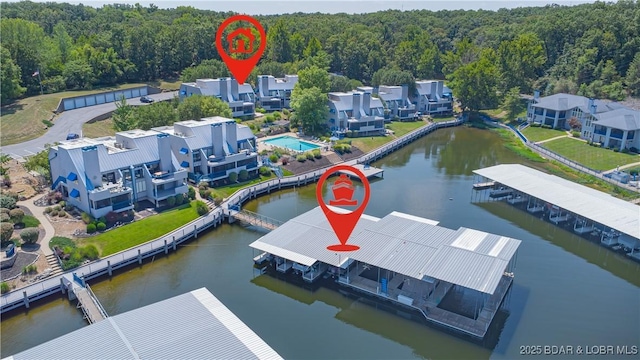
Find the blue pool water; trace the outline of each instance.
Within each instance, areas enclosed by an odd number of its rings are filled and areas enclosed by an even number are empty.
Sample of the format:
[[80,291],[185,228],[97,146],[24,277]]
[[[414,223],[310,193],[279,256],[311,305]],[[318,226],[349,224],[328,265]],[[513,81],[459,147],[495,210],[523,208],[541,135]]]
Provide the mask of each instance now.
[[264,143],[279,147],[297,151],[307,151],[316,149],[321,147],[315,144],[300,140],[297,138],[289,136],[281,136],[273,139],[265,140]]

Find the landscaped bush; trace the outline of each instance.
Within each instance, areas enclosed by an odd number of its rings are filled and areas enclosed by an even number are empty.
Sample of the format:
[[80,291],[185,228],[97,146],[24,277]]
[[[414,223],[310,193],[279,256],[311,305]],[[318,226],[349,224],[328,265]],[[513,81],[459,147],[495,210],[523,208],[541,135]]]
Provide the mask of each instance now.
[[61,201],[57,204],[61,207],[64,208],[66,206],[66,202],[65,201]]
[[307,158],[304,154],[301,154],[296,157],[297,162],[298,161],[300,162],[304,162],[308,159]]
[[279,159],[278,155],[274,154],[273,154],[269,156],[269,161],[273,163],[279,162],[278,161],[278,157]]
[[52,212],[53,208],[51,207],[47,207],[44,212],[48,214]]
[[8,214],[10,213],[10,209],[6,208],[0,208],[0,214],[3,213]]
[[541,127],[547,129],[552,129],[552,125],[542,124]]
[[334,150],[335,151],[340,154],[349,153],[351,152],[351,145],[342,143],[341,144],[337,144],[333,146]]
[[22,269],[22,274],[24,275],[37,273],[37,267],[35,264],[31,264],[31,265],[24,266]]
[[166,199],[168,206],[171,207],[175,206],[176,202],[176,201],[175,197],[170,197]]
[[66,203],[64,207],[64,210],[68,212],[72,211],[74,207],[74,206],[68,203]]
[[10,220],[10,215],[6,213],[0,213],[0,222],[9,222]]
[[58,217],[66,217],[67,215],[67,214],[64,210],[60,210],[58,213]]
[[17,208],[15,209],[10,210],[9,217],[10,215],[11,220],[14,224],[21,223],[25,215],[23,210]]
[[613,148],[613,151],[617,153],[618,152],[620,151],[619,148]]
[[243,182],[244,181],[248,180],[249,176],[248,170],[244,169],[239,172],[238,177],[239,181]]
[[195,200],[196,196],[195,189],[191,186],[189,186],[188,191],[188,198],[191,200]]
[[91,223],[86,226],[86,232],[90,234],[95,233],[97,228],[95,224]]
[[265,166],[263,166],[259,168],[259,174],[262,176],[269,176],[271,175],[271,171],[269,167]]
[[576,131],[572,131],[572,133],[571,131],[572,137],[579,138],[580,138],[580,132]]
[[89,214],[84,212],[82,212],[81,217],[83,221],[85,224],[89,224],[94,221],[93,217]]
[[15,208],[17,200],[10,196],[8,196],[4,194],[0,195],[0,208],[4,208],[11,209]]
[[213,196],[213,201],[216,206],[219,206],[223,201],[223,197],[217,194]]
[[55,205],[57,206],[54,206],[54,210],[57,211],[61,211],[62,209],[63,208],[59,205]]
[[533,127],[541,127],[542,124],[540,123],[531,123],[530,126]]
[[106,225],[105,223],[99,222],[96,226],[97,231],[104,231],[106,229]]
[[286,165],[290,162],[290,158],[287,154],[287,156],[282,156],[280,160],[282,164],[282,165]]
[[14,228],[13,224],[7,222],[3,222],[1,223],[0,224],[0,241],[4,243],[5,242],[11,239],[11,237],[13,233]]
[[26,243],[28,244],[32,244],[37,242],[39,234],[39,230],[36,228],[27,228],[23,230],[22,230],[20,234],[21,239]]
[[202,216],[203,215],[207,214],[209,211],[207,204],[200,200],[197,200],[195,206],[196,204],[196,210],[198,214]]
[[313,160],[314,158],[314,156],[312,152],[307,152],[304,154],[308,160]]
[[185,198],[183,194],[178,194],[176,195],[175,196],[175,204],[178,205],[178,206],[183,204],[185,200]]
[[5,282],[1,282],[3,283],[0,283],[0,292],[1,294],[5,294],[5,293],[9,292],[10,288],[9,284]]
[[268,155],[268,151],[266,150],[262,150],[259,154],[262,156],[266,156]]
[[92,244],[87,245],[79,248],[80,255],[84,258],[91,260],[96,260],[99,256],[99,252],[96,246]]
[[320,159],[322,157],[321,152],[319,149],[316,149],[312,151],[313,156],[317,159]]
[[230,183],[236,183],[238,179],[238,174],[236,172],[232,172],[228,175]]

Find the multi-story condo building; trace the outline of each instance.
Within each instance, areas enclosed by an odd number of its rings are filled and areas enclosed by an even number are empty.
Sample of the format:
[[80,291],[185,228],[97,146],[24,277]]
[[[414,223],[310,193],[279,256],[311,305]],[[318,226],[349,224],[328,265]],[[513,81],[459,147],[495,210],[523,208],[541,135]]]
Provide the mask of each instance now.
[[416,93],[412,100],[416,106],[417,110],[423,114],[435,116],[444,115],[450,115],[453,111],[451,90],[444,86],[444,81],[440,80],[429,80],[427,81],[416,81]]
[[533,98],[528,104],[527,121],[531,123],[539,123],[562,129],[570,129],[570,121],[573,117],[580,122],[581,126],[580,132],[583,139],[599,143],[608,148],[630,149],[631,147],[640,148],[640,111],[629,109],[619,103],[587,98],[582,96],[560,93],[545,97],[540,97],[540,92],[536,91]]
[[384,103],[386,109],[385,114],[385,119],[392,119],[396,118],[401,121],[412,120],[416,119],[416,111],[417,113],[416,105],[409,101],[408,90],[408,85],[394,86],[388,86],[382,85],[378,87],[378,96]]
[[188,179],[195,183],[205,181],[215,186],[217,184],[228,179],[230,173],[234,172],[238,173],[243,170],[247,170],[250,177],[258,174],[258,154],[254,151],[256,138],[249,127],[238,124],[233,120],[216,116],[217,117],[205,118],[200,121],[191,120],[173,123],[173,126],[160,127],[151,129],[169,136],[170,147],[180,166],[188,170]]
[[278,111],[286,108],[290,108],[290,97],[293,89],[298,80],[298,75],[287,75],[283,78],[276,78],[271,75],[259,75],[257,81],[257,88],[256,90],[258,107],[259,106],[268,111]]
[[104,216],[111,211],[120,212],[132,209],[135,202],[147,200],[159,206],[162,201],[170,197],[187,192],[187,170],[183,168],[172,154],[169,135],[152,131],[133,130],[116,133],[115,137],[106,137],[94,139],[82,138],[63,142],[49,149],[49,159],[53,181],[52,189],[60,190],[68,203],[97,218]]
[[180,99],[196,94],[197,95],[214,96],[229,104],[233,117],[253,117],[255,113],[255,95],[250,84],[246,84],[239,85],[235,79],[229,78],[220,78],[218,79],[197,79],[195,83],[182,83],[179,94]]
[[372,88],[368,87],[359,87],[358,90],[349,92],[332,92],[328,94],[329,100],[328,104],[329,108],[328,121],[328,125],[332,133],[342,136],[346,134],[354,136],[380,135],[385,133],[384,122],[384,107],[380,99],[372,97]]

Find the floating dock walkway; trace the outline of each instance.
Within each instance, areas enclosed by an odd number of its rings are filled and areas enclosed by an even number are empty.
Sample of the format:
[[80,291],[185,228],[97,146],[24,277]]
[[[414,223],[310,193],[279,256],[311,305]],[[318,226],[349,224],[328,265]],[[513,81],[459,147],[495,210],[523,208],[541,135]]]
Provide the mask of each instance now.
[[[352,166],[359,170],[364,174],[367,179],[374,177],[378,177],[383,178],[384,170],[379,168],[373,167],[367,164],[356,164]],[[350,172],[345,170],[339,170],[338,173],[347,175],[354,178],[358,179],[358,177]]]

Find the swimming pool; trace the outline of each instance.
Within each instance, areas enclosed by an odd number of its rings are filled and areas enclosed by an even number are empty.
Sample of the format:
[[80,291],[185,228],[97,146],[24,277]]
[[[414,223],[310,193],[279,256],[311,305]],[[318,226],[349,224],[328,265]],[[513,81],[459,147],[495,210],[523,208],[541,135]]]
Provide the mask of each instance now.
[[294,137],[288,136],[282,136],[280,137],[274,138],[264,141],[265,144],[267,144],[296,151],[307,151],[317,149],[321,147],[312,143],[304,141]]

